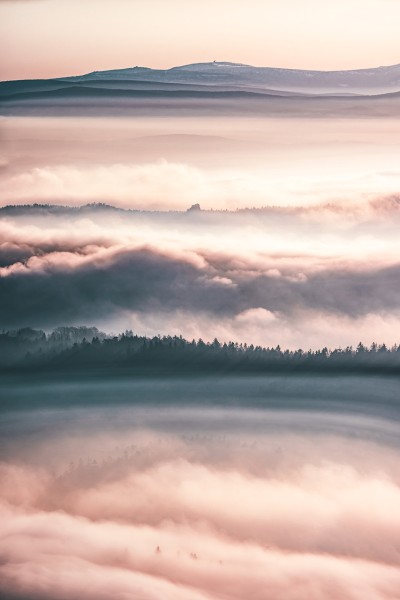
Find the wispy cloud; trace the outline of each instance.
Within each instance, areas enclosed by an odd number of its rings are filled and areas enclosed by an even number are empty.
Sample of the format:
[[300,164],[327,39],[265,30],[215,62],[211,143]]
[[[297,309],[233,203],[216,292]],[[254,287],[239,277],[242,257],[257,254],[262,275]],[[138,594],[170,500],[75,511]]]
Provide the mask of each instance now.
[[[198,337],[238,337],[266,345],[280,333],[283,339],[276,342],[308,346],[310,342],[325,345],[325,340],[313,338],[318,330],[332,338],[334,331],[348,332],[344,339],[359,337],[358,328],[363,322],[363,335],[374,336],[381,330],[395,343],[400,303],[397,224],[399,215],[397,197],[374,200],[372,204],[364,208],[331,206],[283,211],[278,209],[259,213],[128,213],[92,208],[82,212],[41,214],[38,210],[28,213],[24,209],[7,215],[0,226],[4,242],[1,247],[0,285],[2,292],[2,327],[29,325],[49,327],[95,320],[101,326],[123,328],[132,323],[142,333],[177,333]],[[337,325],[329,332],[334,321]]]

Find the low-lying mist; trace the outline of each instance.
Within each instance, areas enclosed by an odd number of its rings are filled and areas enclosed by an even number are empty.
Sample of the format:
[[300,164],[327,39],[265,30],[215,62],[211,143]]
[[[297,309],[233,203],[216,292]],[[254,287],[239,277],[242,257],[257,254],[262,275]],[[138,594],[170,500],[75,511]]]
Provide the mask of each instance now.
[[271,205],[288,206],[342,201],[351,202],[399,191],[399,115],[384,114],[381,118],[356,115],[352,118],[330,118],[326,115],[297,118],[284,113],[276,117],[270,115],[240,116],[187,114],[181,111],[171,116],[137,115],[125,112],[119,117],[0,117],[2,140],[0,193],[2,204],[38,202],[77,204],[88,202],[107,202],[117,206],[142,209],[185,209],[197,201],[206,209],[233,209]]
[[0,287],[2,298],[0,327],[7,329],[27,326],[48,329],[62,325],[95,325],[106,332],[131,330],[140,335],[182,335],[187,339],[196,339],[245,342],[257,345],[297,349],[356,346],[361,341],[369,346],[373,342],[391,345],[399,343],[400,294],[399,282],[399,195],[373,197],[369,202],[323,204],[316,206],[278,207],[228,212],[193,209],[188,211],[127,211],[96,205],[82,208],[51,206],[12,207],[0,209]]
[[211,379],[196,381],[180,380],[114,383],[45,385],[29,382],[3,388],[11,401],[3,408],[1,424],[0,542],[2,553],[0,571],[3,593],[9,598],[64,600],[73,597],[95,600],[113,598],[220,600],[250,598],[263,599],[395,600],[400,583],[399,521],[396,508],[400,502],[398,402],[395,382],[378,378],[367,383],[363,379],[305,378],[290,382],[282,378],[237,380]]

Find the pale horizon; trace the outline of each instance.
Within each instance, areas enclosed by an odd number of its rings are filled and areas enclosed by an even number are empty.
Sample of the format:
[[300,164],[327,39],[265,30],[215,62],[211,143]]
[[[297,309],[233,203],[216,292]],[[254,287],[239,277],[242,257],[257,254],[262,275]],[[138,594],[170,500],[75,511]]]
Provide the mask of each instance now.
[[103,0],[88,0],[84,3],[64,0],[2,0],[0,4],[0,48],[3,58],[0,62],[0,80],[60,77],[100,70],[127,68],[136,64],[156,69],[166,69],[172,66],[217,60],[278,68],[310,70],[351,70],[399,64],[398,25],[400,18],[400,3],[389,0],[356,0],[322,3],[315,0],[285,0],[279,3],[274,0],[251,0],[244,6],[238,1],[221,0],[217,3],[176,0],[167,3],[157,0],[130,3],[125,0],[117,0],[111,4]]
[[[304,67],[300,68],[286,66],[259,64],[244,63],[243,61],[238,61],[218,59],[212,60],[198,60],[194,62],[182,62],[165,66],[150,66],[146,64],[134,64],[123,66],[116,66],[109,68],[96,68],[77,73],[66,73],[58,75],[51,75],[47,79],[54,79],[86,75],[90,73],[106,71],[117,71],[138,68],[143,68],[155,71],[166,71],[174,69],[193,65],[219,63],[239,65],[246,67],[283,70],[288,71],[297,71],[328,72],[358,71],[394,67],[400,65],[400,61],[389,64],[383,64],[360,67],[351,67],[343,69],[317,69]],[[20,79],[37,79],[34,77],[22,77]],[[17,79],[4,79],[3,81],[16,81]]]

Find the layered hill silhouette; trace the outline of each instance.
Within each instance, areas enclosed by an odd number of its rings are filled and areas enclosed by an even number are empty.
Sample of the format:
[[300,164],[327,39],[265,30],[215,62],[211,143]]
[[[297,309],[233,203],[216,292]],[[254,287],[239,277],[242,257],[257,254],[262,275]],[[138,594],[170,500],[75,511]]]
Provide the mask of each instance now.
[[269,68],[222,62],[186,65],[165,70],[136,67],[106,71],[98,71],[78,76],[59,78],[0,82],[0,95],[1,113],[6,114],[20,113],[28,109],[32,111],[45,110],[55,113],[60,105],[76,114],[87,111],[89,107],[110,111],[110,106],[120,110],[128,109],[142,111],[146,108],[166,112],[184,107],[193,110],[210,110],[270,112],[295,110],[300,111],[310,110],[318,112],[323,109],[355,112],[365,110],[365,101],[377,103],[398,102],[400,98],[400,65],[367,69],[343,71],[313,71]]

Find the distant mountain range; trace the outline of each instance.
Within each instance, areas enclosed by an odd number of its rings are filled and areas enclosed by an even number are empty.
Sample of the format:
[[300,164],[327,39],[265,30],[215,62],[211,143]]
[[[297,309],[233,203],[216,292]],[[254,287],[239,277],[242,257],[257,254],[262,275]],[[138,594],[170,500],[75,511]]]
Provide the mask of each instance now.
[[326,111],[326,99],[337,103],[327,109],[358,113],[364,111],[366,107],[349,105],[349,101],[364,101],[368,99],[397,101],[400,97],[400,64],[391,66],[347,71],[313,71],[259,67],[227,62],[213,62],[186,65],[165,70],[157,70],[138,66],[124,69],[94,72],[78,76],[59,78],[0,82],[0,101],[2,114],[21,113],[25,110],[57,112],[61,105],[68,111],[75,113],[86,112],[90,106],[102,111],[131,109],[137,112],[152,111],[165,113],[184,108],[191,110],[226,111],[249,110],[259,112],[293,111],[294,104],[291,100],[296,98],[296,111],[320,112],[322,100]]
[[[130,68],[93,72],[83,75],[45,80],[24,80],[26,87],[32,90],[38,87],[44,90],[54,89],[55,84],[70,83],[74,84],[96,82],[119,89],[130,89],[129,83],[135,82],[134,89],[140,89],[140,83],[145,88],[153,89],[158,87],[150,84],[174,84],[171,89],[176,89],[175,84],[181,84],[181,91],[189,84],[191,91],[199,86],[213,86],[227,91],[243,89],[264,92],[283,92],[323,94],[379,94],[400,91],[400,64],[367,69],[336,71],[297,70],[266,67],[256,67],[239,63],[221,62],[191,64],[164,70],[160,70],[137,66]],[[3,82],[2,87],[11,91],[20,81]]]
[[64,78],[65,81],[94,81],[99,82],[105,80],[134,81],[215,86],[232,86],[251,90],[325,94],[357,93],[362,94],[386,93],[400,90],[400,64],[368,69],[337,71],[321,71],[286,69],[263,67],[255,67],[238,63],[222,62],[214,62],[184,65],[165,70],[157,70],[138,66],[124,69],[107,71],[98,71],[77,77],[71,78]]

